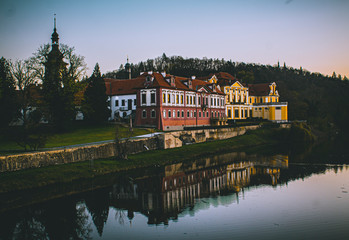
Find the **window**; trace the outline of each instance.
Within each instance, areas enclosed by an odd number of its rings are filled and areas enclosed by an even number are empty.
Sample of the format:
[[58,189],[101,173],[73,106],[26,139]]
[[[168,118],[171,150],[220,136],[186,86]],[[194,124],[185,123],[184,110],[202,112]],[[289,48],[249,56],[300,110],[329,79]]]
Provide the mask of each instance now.
[[190,117],[192,118],[193,116],[193,112],[191,111]]
[[119,101],[117,100],[115,100],[115,106],[118,107],[119,105]]
[[176,98],[176,104],[179,104],[179,95],[177,93]]
[[170,94],[167,94],[167,102],[170,103],[171,103]]
[[125,100],[122,100],[122,106],[125,106]]
[[151,118],[155,118],[156,116],[156,111],[153,109],[152,108],[151,114]]
[[182,94],[181,96],[181,104],[183,104],[184,100],[184,96]]
[[189,118],[189,111],[187,111],[187,118]]
[[142,118],[146,118],[147,116],[146,110],[143,110],[142,113]]
[[194,116],[196,119],[196,111],[194,111]]
[[163,113],[163,117],[166,118],[166,110],[164,110]]
[[178,109],[177,116],[179,119],[180,117],[180,111]]
[[245,118],[249,117],[248,116],[248,111],[249,110],[245,109]]
[[134,106],[138,105],[137,104],[137,102],[135,98],[134,100]]
[[141,96],[142,102],[142,104],[146,104],[146,93],[143,93],[141,94],[142,98]]
[[151,104],[155,104],[155,93],[151,93]]
[[228,118],[231,118],[231,109],[228,109]]
[[168,117],[171,118],[171,114],[172,116],[171,111],[172,110],[169,110],[168,113]]
[[186,96],[186,104],[189,104],[189,96]]
[[213,99],[211,97],[211,107],[213,104]]
[[190,103],[192,106],[193,102],[193,96],[190,96]]
[[184,111],[182,109],[182,118],[184,118]]
[[209,117],[209,112],[207,110],[206,115],[206,117]]
[[199,118],[201,118],[201,111],[199,111]]
[[239,109],[235,109],[235,115],[234,113],[235,117],[234,115],[235,118],[239,118]]
[[175,118],[176,117],[175,110],[173,110],[173,118]]
[[162,95],[163,99],[163,103],[166,103],[166,94],[164,92]]

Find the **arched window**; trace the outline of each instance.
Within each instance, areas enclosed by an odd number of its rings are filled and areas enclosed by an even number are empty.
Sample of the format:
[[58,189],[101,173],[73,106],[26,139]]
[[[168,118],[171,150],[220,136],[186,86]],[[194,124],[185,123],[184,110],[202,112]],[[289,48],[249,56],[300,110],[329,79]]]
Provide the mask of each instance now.
[[151,111],[151,118],[155,118],[156,116],[156,112],[153,108]]
[[147,117],[147,113],[146,110],[143,110],[142,113],[142,118],[146,118]]

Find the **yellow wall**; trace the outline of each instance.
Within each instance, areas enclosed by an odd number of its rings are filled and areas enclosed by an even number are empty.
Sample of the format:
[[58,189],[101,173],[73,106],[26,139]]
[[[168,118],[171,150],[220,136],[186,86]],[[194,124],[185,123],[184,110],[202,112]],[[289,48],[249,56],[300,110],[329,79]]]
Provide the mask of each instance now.
[[275,107],[269,107],[269,120],[275,120]]
[[284,120],[287,121],[288,119],[288,107],[286,106],[282,106],[281,109],[282,113],[281,111],[282,117],[281,116],[282,119],[280,120]]

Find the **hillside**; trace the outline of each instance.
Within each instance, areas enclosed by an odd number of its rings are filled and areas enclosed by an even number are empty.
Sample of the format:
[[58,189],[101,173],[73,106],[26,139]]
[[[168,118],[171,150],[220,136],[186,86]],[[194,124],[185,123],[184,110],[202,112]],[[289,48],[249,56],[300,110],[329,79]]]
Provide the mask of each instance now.
[[[319,73],[312,73],[302,68],[296,69],[285,65],[281,66],[278,64],[274,66],[249,63],[237,62],[215,59],[184,58],[179,56],[168,57],[164,54],[160,57],[130,65],[132,73],[132,77],[137,77],[142,71],[165,71],[170,74],[187,77],[195,75],[197,77],[205,77],[212,73],[226,72],[236,77],[240,82],[247,83],[255,83],[276,82],[280,96],[280,101],[287,101],[289,105],[289,120],[306,120],[318,130],[328,132],[339,132],[345,136],[349,130],[346,122],[349,117],[349,95],[349,82],[347,77],[334,74],[331,76],[325,76]],[[126,78],[125,70],[122,65],[118,70],[106,73],[104,77],[121,78]]]

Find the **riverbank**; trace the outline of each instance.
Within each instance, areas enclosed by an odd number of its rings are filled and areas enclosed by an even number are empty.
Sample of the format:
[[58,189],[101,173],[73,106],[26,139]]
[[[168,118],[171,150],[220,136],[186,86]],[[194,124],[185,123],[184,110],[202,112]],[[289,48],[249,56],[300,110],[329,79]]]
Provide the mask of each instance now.
[[59,165],[45,167],[12,172],[0,173],[0,193],[4,193],[13,191],[22,190],[46,186],[59,183],[67,183],[81,179],[89,179],[106,174],[128,170],[153,166],[160,166],[181,161],[193,160],[201,157],[220,153],[236,151],[246,151],[251,148],[256,146],[271,145],[275,145],[279,142],[277,137],[282,129],[259,129],[248,132],[244,135],[228,139],[190,145],[186,145],[180,148],[176,148],[163,150],[156,150],[130,155],[128,160],[116,160],[112,158],[89,161]]

